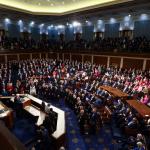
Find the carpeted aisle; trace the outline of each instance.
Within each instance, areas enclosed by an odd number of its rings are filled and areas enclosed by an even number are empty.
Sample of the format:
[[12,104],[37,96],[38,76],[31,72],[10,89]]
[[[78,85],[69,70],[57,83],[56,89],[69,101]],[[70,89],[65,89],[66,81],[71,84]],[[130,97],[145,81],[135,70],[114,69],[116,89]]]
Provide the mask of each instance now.
[[62,109],[66,112],[66,120],[67,138],[67,150],[118,150],[119,145],[116,140],[112,137],[111,125],[106,125],[100,129],[99,133],[95,135],[84,135],[80,134],[79,126],[78,125],[76,116],[73,111],[69,108],[63,103],[59,104],[52,102],[53,104],[54,105]]
[[32,119],[28,118],[30,119],[24,118],[19,118],[19,119],[17,118],[14,125],[13,129],[11,130],[14,135],[24,144],[28,143],[28,142],[34,138],[36,133],[35,130],[35,125],[34,125],[35,123]]

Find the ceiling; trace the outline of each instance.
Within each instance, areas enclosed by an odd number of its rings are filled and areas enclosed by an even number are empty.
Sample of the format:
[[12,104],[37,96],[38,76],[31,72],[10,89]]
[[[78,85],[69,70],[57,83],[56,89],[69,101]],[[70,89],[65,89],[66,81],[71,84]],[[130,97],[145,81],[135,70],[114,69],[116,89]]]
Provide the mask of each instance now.
[[95,8],[99,8],[101,7],[113,5],[130,1],[134,1],[132,0],[0,0],[0,7],[7,8],[15,10],[17,10],[25,12],[32,14],[45,15],[63,15],[72,13],[80,11],[87,10]]
[[[35,13],[35,14],[20,11],[15,9],[13,10],[8,7],[7,8],[3,7],[0,5],[0,24],[3,23],[3,22],[5,18],[9,18],[14,25],[19,19],[23,20],[23,22],[27,24],[31,21],[35,21],[35,25],[39,25],[43,23],[47,26],[53,24],[55,25],[60,24],[72,23],[72,21],[78,21],[84,24],[86,20],[88,20],[94,23],[95,22],[100,19],[104,20],[105,22],[111,18],[109,17],[113,17],[117,19],[117,20],[121,19],[120,20],[125,16],[129,14],[130,14],[133,16],[138,15],[138,16],[143,13],[149,13],[150,15],[150,0],[132,0],[134,1],[129,1],[122,3],[118,3],[118,4],[101,7],[96,8],[87,10],[73,12],[71,13],[54,15],[43,15]],[[2,0],[0,0],[0,4],[1,3]],[[42,0],[40,1],[44,1],[46,0]],[[54,0],[57,1],[59,1],[58,0]],[[34,0],[37,1],[39,0]],[[8,0],[4,0],[6,1]],[[10,0],[12,1],[14,0]],[[33,0],[29,0],[31,1]],[[49,0],[51,1],[53,0]]]

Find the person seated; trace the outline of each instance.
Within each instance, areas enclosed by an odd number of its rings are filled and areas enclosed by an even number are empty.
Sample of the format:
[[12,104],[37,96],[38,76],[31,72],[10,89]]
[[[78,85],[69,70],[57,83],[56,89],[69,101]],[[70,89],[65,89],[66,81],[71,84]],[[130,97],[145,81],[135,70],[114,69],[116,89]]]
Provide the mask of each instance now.
[[140,101],[142,104],[146,104],[147,105],[150,101],[149,95],[147,94],[143,97],[142,97]]
[[145,150],[145,147],[143,143],[141,142],[137,142],[136,147],[132,150]]
[[103,102],[102,99],[98,98],[97,97],[94,103],[95,106],[98,107],[102,106]]
[[136,117],[135,117],[130,121],[128,122],[127,127],[134,129],[137,129],[138,127],[138,121]]
[[136,139],[137,142],[140,142],[144,144],[145,145],[146,144],[146,140],[144,136],[140,133],[138,133]]
[[1,94],[3,96],[8,96],[9,95],[5,88],[3,88]]

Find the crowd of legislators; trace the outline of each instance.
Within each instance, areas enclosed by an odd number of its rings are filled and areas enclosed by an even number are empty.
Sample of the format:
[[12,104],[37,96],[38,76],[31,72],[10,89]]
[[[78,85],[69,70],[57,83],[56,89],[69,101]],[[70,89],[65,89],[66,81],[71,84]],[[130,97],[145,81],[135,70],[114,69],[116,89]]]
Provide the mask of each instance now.
[[[113,98],[111,94],[106,91],[98,88],[102,85],[106,85],[114,87],[119,89],[133,97],[145,105],[150,105],[150,70],[145,70],[145,71],[134,69],[122,69],[111,67],[106,67],[102,65],[98,65],[87,62],[82,64],[81,62],[65,60],[65,61],[60,60],[42,59],[37,59],[33,60],[27,60],[10,62],[6,64],[0,64],[0,95],[5,96],[20,93],[28,93],[34,95],[47,102],[56,101],[60,102],[64,101],[72,108],[77,116],[78,121],[81,133],[84,134],[95,134],[97,131],[97,127],[102,125],[102,121],[100,118],[101,114],[98,108],[107,104],[113,112],[114,117],[119,128],[125,133],[125,128],[136,129],[139,133],[136,137],[129,137],[129,139],[124,142],[124,149],[131,147],[135,150],[144,150],[149,143],[146,143],[145,137],[149,137],[150,129],[150,115],[145,119],[140,119],[136,116],[134,112],[128,105],[123,103],[119,98],[116,98],[112,101]],[[131,138],[133,139],[133,141],[129,140]]]
[[64,35],[60,35],[60,37],[57,41],[55,38],[48,39],[45,37],[42,38],[42,36],[41,36],[41,40],[35,40],[30,37],[28,38],[14,38],[4,37],[0,37],[0,49],[3,50],[5,49],[10,50],[21,50],[26,49],[24,50],[30,49],[34,50],[35,49],[54,50],[75,50],[90,51],[90,50],[99,52],[100,51],[104,52],[111,51],[118,52],[116,51],[129,52],[149,52],[150,46],[150,40],[149,40],[145,37],[138,37],[131,39],[126,37],[110,38],[102,38],[98,36],[95,37],[94,40],[88,41],[86,39],[82,39],[81,34],[77,34],[75,38],[75,40],[65,41]]

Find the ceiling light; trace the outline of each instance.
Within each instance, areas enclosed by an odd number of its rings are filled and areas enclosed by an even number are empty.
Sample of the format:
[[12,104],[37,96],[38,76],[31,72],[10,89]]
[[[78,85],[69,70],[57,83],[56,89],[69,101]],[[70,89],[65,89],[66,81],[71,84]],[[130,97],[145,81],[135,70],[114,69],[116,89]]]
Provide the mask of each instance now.
[[143,20],[148,20],[148,18],[149,18],[147,14],[141,14],[140,16],[140,20],[145,21]]
[[75,20],[72,24],[74,27],[81,26],[81,23],[80,23],[76,21]]
[[46,28],[50,30],[51,28],[51,26],[49,26]]
[[98,20],[98,24],[102,24],[103,22],[103,20]]
[[34,26],[35,22],[34,24],[34,21],[31,21],[30,24],[30,26]]
[[130,16],[129,15],[124,17],[124,21],[128,22],[129,20],[130,22]]
[[60,29],[64,28],[64,25],[59,25],[56,27]]
[[10,23],[10,19],[9,18],[5,18],[5,22],[8,23]]
[[22,20],[19,20],[18,23],[19,25],[23,24]]
[[116,23],[116,19],[114,18],[110,18],[110,22],[109,20],[110,24],[112,24]]
[[41,28],[45,25],[43,23],[38,26]]

